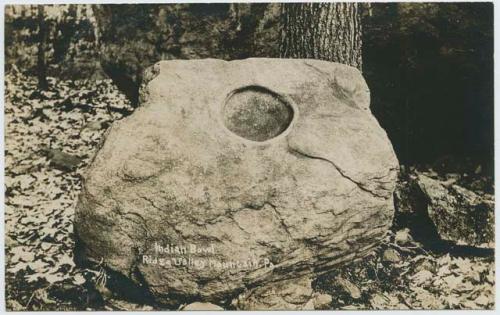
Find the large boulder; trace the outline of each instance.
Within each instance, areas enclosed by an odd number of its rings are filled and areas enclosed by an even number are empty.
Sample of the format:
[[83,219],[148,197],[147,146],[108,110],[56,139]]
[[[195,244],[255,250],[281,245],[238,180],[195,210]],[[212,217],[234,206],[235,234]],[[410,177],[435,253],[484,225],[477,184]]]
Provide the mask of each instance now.
[[86,173],[84,187],[76,210],[75,227],[80,246],[79,257],[85,261],[100,263],[147,289],[158,302],[195,301],[226,302],[248,289],[297,278],[312,277],[364,256],[377,244],[391,224],[394,212],[393,197],[398,168],[398,162],[386,134],[372,115],[369,106],[369,90],[359,70],[345,65],[316,60],[250,59],[229,62],[209,59],[202,60],[158,62],[149,72],[141,93],[142,104],[132,115],[112,126],[103,145]]

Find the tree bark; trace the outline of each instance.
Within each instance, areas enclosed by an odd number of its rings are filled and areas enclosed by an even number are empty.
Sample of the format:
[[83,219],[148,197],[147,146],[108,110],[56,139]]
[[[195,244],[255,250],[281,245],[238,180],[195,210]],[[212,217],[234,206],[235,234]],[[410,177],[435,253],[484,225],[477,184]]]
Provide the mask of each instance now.
[[44,18],[44,9],[43,5],[38,5],[38,26],[39,30],[38,35],[38,43],[37,64],[37,68],[38,88],[41,90],[48,90],[48,84],[46,76],[46,72],[45,47],[47,32],[46,22]]
[[282,58],[307,58],[318,59],[343,63],[361,69],[362,65],[362,52],[360,4],[356,3],[287,3],[282,6],[282,33],[280,47],[280,54]]

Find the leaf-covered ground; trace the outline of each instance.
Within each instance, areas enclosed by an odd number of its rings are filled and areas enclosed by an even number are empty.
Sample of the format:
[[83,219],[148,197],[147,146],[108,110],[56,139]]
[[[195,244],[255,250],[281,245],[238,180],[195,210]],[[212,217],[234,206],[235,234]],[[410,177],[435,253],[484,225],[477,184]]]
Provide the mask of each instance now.
[[[6,202],[5,206],[6,288],[7,310],[152,310],[153,306],[132,304],[121,299],[105,288],[107,276],[104,270],[79,269],[73,262],[74,237],[72,223],[74,208],[81,185],[81,174],[90,161],[107,128],[114,121],[122,118],[132,110],[124,96],[120,94],[109,80],[95,81],[61,81],[49,77],[50,89],[42,93],[36,89],[36,79],[9,72],[5,78],[5,168]],[[314,282],[315,291],[330,296],[320,308],[335,309],[486,309],[494,307],[494,257],[452,256],[447,253],[431,253],[413,240],[407,229],[388,233],[382,245],[365,259],[335,271]]]
[[49,77],[50,89],[41,93],[36,87],[36,79],[12,73],[5,76],[5,173],[6,197],[5,201],[6,295],[8,309],[22,310],[87,308],[98,302],[97,292],[91,292],[87,282],[97,277],[93,271],[75,269],[72,254],[74,245],[72,220],[76,201],[80,188],[82,170],[92,156],[107,126],[113,121],[121,118],[130,111],[128,102],[109,81],[59,81]]
[[469,257],[452,256],[448,253],[435,254],[423,248],[420,243],[415,242],[407,229],[401,229],[395,233],[390,232],[380,247],[373,253],[360,262],[341,269],[318,280],[316,287],[318,291],[330,294],[333,298],[330,308],[337,309],[489,309],[494,307],[494,262],[493,257]]

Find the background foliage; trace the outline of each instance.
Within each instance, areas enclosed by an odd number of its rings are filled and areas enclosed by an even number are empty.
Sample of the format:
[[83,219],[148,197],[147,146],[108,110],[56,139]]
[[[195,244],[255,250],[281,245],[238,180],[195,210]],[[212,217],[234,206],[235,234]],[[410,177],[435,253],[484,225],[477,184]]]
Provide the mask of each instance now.
[[460,167],[452,159],[482,164],[484,169],[491,173],[493,165],[493,3],[379,3],[372,6],[372,16],[365,17],[364,52],[365,76],[371,89],[372,99],[372,110],[388,133],[400,160],[404,164],[436,162],[440,165],[444,163],[454,168]]
[[[492,3],[378,3],[365,8],[363,22],[363,71],[372,93],[372,110],[389,136],[402,164],[435,163],[434,167],[461,167],[465,164],[480,165],[490,174],[493,168],[493,11]],[[242,7],[237,10],[227,4],[223,5],[150,5],[146,6],[114,5],[105,8],[114,18],[105,26],[110,30],[104,39],[110,44],[99,49],[97,42],[97,24],[90,5],[45,6],[50,35],[47,52],[49,75],[66,79],[105,78],[99,60],[99,52],[109,57],[111,50],[119,55],[103,60],[105,72],[115,80],[118,62],[137,66],[128,66],[129,77],[140,77],[139,70],[159,59],[192,58],[191,44],[206,36],[202,41],[207,57],[214,51],[225,50],[227,59],[260,56],[276,57],[279,42],[275,37],[279,33],[278,10],[265,4]],[[37,33],[36,6],[6,6],[6,70],[16,66],[22,73],[33,74],[36,66],[36,37]],[[154,22],[159,27],[167,27],[172,36],[164,39],[162,48],[148,43],[147,36],[146,24]],[[199,15],[214,14],[213,22],[202,23],[192,18]],[[243,47],[245,51],[230,51],[236,45]],[[179,37],[185,46],[174,41],[175,37]],[[221,43],[214,40],[222,36],[226,39]],[[233,27],[239,32],[226,32]],[[180,15],[185,17],[182,22],[178,21]],[[158,15],[165,19],[154,20]]]
[[[102,71],[99,62],[95,28],[96,22],[90,5],[44,5],[45,16],[44,21],[48,29],[46,58],[48,66],[48,75],[65,79],[93,78],[102,79],[106,76]],[[7,72],[15,68],[28,75],[36,75],[38,32],[39,27],[37,5],[10,5],[5,7],[5,67]]]

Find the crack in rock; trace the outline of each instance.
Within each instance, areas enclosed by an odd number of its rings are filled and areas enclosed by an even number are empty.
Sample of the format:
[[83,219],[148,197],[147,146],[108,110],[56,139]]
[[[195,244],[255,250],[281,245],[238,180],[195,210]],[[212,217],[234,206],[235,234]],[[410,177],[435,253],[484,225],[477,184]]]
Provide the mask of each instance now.
[[386,199],[386,197],[375,192],[365,187],[363,183],[360,183],[349,176],[345,174],[345,172],[333,162],[327,158],[311,155],[300,150],[296,148],[294,148],[289,145],[288,146],[290,152],[295,153],[301,156],[312,159],[321,160],[326,162],[332,165],[338,172],[342,177],[350,181],[356,185],[362,190],[369,193],[374,196],[378,198],[382,198]]
[[289,230],[288,227],[285,222],[281,215],[281,214],[277,209],[277,207],[273,204],[269,202],[265,202],[265,204],[269,205],[272,208],[276,215],[281,226],[286,233],[292,240],[294,239]]

